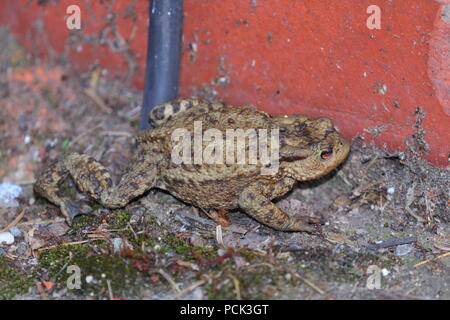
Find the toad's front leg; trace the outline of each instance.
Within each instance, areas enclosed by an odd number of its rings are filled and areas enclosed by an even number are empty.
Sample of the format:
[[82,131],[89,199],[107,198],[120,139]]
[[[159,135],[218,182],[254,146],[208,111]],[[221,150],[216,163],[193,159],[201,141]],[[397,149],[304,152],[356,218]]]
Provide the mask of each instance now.
[[156,175],[156,165],[149,163],[143,158],[137,158],[129,167],[122,177],[118,185],[114,186],[110,175],[107,169],[100,163],[93,158],[82,154],[72,153],[65,157],[58,160],[45,170],[38,178],[34,186],[35,192],[60,207],[62,213],[66,219],[67,223],[71,225],[73,218],[77,215],[85,213],[84,207],[59,195],[59,186],[66,177],[70,176],[76,184],[80,191],[86,193],[107,208],[117,208],[125,206],[129,201],[145,192],[153,187]]
[[270,199],[263,195],[260,190],[257,190],[253,185],[244,190],[239,199],[239,206],[250,216],[262,223],[277,230],[284,231],[304,231],[313,233],[318,231],[318,224],[322,223],[321,219],[307,216],[291,217],[273,204]]

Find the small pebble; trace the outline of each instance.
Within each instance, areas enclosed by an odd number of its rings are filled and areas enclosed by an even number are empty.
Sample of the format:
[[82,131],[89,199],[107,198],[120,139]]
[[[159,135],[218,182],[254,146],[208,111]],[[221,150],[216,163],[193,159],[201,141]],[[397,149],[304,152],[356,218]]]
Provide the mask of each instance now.
[[193,293],[191,293],[186,296],[185,295],[185,299],[194,300],[202,300],[204,299],[204,295],[203,290],[199,287],[196,288],[196,289],[191,292]]
[[14,226],[10,228],[9,231],[14,237],[19,237],[23,234],[22,233],[18,227],[16,226]]
[[235,255],[237,256],[233,256],[233,259],[235,263],[237,268],[248,265],[248,263],[245,258]]
[[204,299],[204,296],[202,288],[198,287],[193,291],[192,295],[192,299],[196,300],[200,300]]
[[390,271],[388,269],[384,268],[381,270],[382,275],[385,276],[389,275]]
[[6,182],[2,183],[0,183],[0,207],[8,208],[11,207],[17,207],[19,204],[16,198],[20,196],[23,192],[23,190],[21,186],[12,183]]
[[17,244],[17,251],[16,251],[18,255],[23,255],[26,251],[28,247],[26,243],[27,242],[22,241]]
[[396,251],[395,252],[397,256],[403,256],[409,254],[413,249],[413,245],[409,244],[404,244],[396,247]]
[[91,283],[94,279],[92,275],[88,275],[87,277],[86,275],[86,283]]
[[395,192],[395,188],[394,187],[390,187],[387,189],[387,193],[392,194],[396,193]]
[[217,250],[218,255],[220,256],[224,255],[227,251],[227,250],[220,248]]
[[130,219],[130,224],[135,224],[139,221],[140,217],[141,216],[136,215],[132,215]]
[[115,238],[111,241],[113,242],[114,251],[115,253],[119,252],[122,248],[123,246],[123,242],[121,238]]
[[204,242],[203,238],[196,234],[192,234],[190,238],[190,241],[193,246],[205,246],[205,242]]
[[9,232],[4,232],[0,233],[0,244],[3,243],[7,244],[7,245],[15,243],[14,242],[14,235]]

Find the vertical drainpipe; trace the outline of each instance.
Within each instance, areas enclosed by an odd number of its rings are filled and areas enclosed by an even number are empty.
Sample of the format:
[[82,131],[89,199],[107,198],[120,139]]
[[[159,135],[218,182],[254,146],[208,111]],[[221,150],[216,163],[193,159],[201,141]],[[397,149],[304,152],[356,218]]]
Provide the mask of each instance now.
[[148,115],[151,108],[158,104],[177,98],[178,94],[178,87],[180,68],[180,60],[182,45],[182,28],[183,6],[183,0],[152,0],[149,6],[149,12],[150,20],[148,34],[148,41],[146,67],[145,81],[142,110],[141,109],[140,129],[144,130],[152,127],[148,120]]

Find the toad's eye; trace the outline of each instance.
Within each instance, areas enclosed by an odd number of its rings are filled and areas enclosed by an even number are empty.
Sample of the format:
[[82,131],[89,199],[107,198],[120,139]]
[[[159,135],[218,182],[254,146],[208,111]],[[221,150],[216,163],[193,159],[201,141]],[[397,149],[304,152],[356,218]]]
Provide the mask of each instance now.
[[325,160],[330,158],[332,156],[333,152],[333,148],[329,148],[329,149],[322,151],[321,156],[321,158]]

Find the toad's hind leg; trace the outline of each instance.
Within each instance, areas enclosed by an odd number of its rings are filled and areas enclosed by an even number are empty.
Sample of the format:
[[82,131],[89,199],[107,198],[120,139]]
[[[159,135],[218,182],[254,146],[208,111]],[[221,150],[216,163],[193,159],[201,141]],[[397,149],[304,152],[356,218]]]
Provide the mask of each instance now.
[[107,169],[100,163],[93,158],[82,154],[73,153],[55,162],[55,163],[45,170],[38,178],[34,186],[36,193],[42,196],[60,207],[62,213],[70,225],[75,216],[86,212],[85,208],[79,204],[73,202],[59,195],[59,185],[69,176],[73,179],[80,191],[86,193],[95,200],[99,202],[106,207],[111,208],[116,208],[124,206],[132,199],[142,194],[153,186],[156,171],[153,166],[148,165],[145,172],[133,170],[138,162],[140,166],[146,164],[136,160],[123,176],[120,183],[116,186],[114,186],[110,175]]
[[320,224],[322,219],[304,216],[298,217],[291,217],[273,204],[270,199],[266,197],[259,191],[250,187],[244,190],[239,199],[239,206],[250,216],[262,223],[277,230],[286,231],[296,231],[317,232],[318,228],[314,224]]

